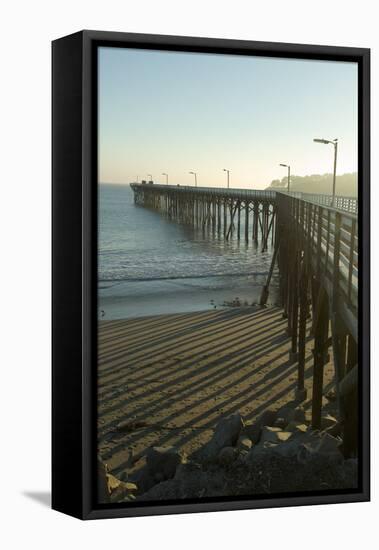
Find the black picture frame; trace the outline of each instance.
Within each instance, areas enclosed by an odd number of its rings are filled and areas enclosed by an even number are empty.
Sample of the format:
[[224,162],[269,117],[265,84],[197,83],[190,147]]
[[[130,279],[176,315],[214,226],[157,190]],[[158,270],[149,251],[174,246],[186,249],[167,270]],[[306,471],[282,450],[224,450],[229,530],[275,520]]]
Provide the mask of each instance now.
[[[87,519],[243,509],[366,501],[370,499],[370,201],[370,50],[361,48],[293,44],[95,31],[85,30],[52,42],[52,159],[53,262],[52,269],[53,286],[52,335],[52,508],[81,519]],[[359,87],[359,159],[358,164],[359,186],[359,252],[360,256],[359,295],[360,418],[360,485],[357,491],[312,494],[301,494],[232,500],[225,499],[191,502],[138,503],[131,505],[99,505],[95,503],[96,483],[96,418],[97,282],[97,96],[97,46],[113,46],[178,51],[270,56],[291,58],[353,61],[358,63]]]

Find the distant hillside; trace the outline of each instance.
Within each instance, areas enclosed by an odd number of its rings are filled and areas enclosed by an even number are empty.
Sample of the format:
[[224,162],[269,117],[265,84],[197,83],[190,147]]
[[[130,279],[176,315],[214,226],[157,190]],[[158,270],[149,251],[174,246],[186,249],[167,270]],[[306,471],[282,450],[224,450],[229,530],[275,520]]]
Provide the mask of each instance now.
[[[297,176],[291,176],[291,190],[295,191],[313,193],[328,194],[332,194],[332,174],[325,174],[323,175]],[[357,196],[357,173],[348,173],[336,177],[336,195],[353,196]],[[287,177],[283,177],[282,180],[273,180],[267,189],[274,188],[287,188]]]

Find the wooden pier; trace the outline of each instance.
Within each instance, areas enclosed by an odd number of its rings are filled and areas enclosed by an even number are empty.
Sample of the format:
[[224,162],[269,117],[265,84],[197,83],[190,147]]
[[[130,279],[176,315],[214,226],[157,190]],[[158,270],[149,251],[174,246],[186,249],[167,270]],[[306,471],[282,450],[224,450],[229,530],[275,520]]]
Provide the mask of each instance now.
[[159,211],[170,219],[183,223],[206,229],[223,236],[227,241],[234,236],[239,240],[244,239],[247,243],[250,239],[256,243],[260,242],[263,250],[267,250],[269,237],[273,240],[275,225],[275,215],[276,193],[269,191],[261,191],[181,186],[172,186],[152,184],[131,184],[135,198],[135,203]]
[[[358,379],[358,203],[357,199],[346,197],[335,197],[333,204],[331,195],[320,195],[275,191],[212,188],[131,183],[136,204],[159,211],[172,220],[202,228],[227,240],[231,238],[255,241],[265,252],[270,241],[274,251],[271,273],[276,264],[279,270],[280,292],[284,316],[287,320],[287,332],[291,340],[289,364],[297,364],[297,399],[306,400],[304,385],[305,357],[305,345],[311,337],[314,343],[313,362],[312,423],[314,429],[322,429],[322,400],[324,389],[324,367],[332,352],[335,374],[334,386],[342,425],[344,452],[346,456],[355,455],[357,450]],[[268,292],[269,279],[264,290]]]

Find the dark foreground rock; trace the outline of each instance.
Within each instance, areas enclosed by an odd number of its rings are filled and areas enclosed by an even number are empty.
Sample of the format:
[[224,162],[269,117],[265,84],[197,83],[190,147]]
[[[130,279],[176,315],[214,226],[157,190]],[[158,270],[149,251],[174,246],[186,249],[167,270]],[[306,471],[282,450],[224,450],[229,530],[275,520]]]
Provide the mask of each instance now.
[[99,488],[106,478],[109,493],[109,481],[115,485],[110,492],[110,501],[114,503],[114,498],[120,493],[120,499],[134,499],[146,501],[228,496],[276,494],[343,489],[355,489],[358,485],[358,464],[356,459],[345,460],[341,451],[340,424],[335,415],[330,412],[323,416],[321,431],[312,430],[308,415],[302,407],[296,404],[283,407],[278,411],[267,410],[252,423],[245,422],[238,413],[220,420],[210,440],[200,451],[188,458],[173,447],[153,447],[147,450],[145,465],[133,478],[135,486],[112,479],[106,471],[99,469]]
[[[142,501],[173,499],[181,499],[225,496],[278,494],[339,489],[352,489],[358,486],[358,468],[357,461],[351,459],[337,463],[329,460],[327,455],[303,464],[298,461],[296,456],[282,456],[274,451],[266,454],[258,454],[251,463],[242,463],[235,462],[230,468],[215,467],[209,468],[197,465],[192,471],[186,470],[182,475],[155,485],[146,493],[137,498]],[[185,466],[190,468],[189,464]]]
[[217,460],[221,450],[226,447],[233,447],[237,442],[242,429],[243,429],[244,425],[243,419],[238,412],[220,420],[210,441],[204,446],[199,455],[202,459],[211,460]]
[[178,465],[184,462],[186,458],[184,454],[174,447],[152,447],[147,450],[146,459],[147,471],[152,477],[156,478],[160,481],[166,480],[174,477]]

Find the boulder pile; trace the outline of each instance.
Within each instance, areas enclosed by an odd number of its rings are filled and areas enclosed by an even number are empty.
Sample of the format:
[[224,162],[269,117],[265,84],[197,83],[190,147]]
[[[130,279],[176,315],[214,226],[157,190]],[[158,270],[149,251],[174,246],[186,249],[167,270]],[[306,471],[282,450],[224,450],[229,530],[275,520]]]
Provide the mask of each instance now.
[[99,493],[109,502],[133,500],[151,500],[189,498],[200,498],[206,496],[246,495],[349,488],[357,487],[357,459],[345,459],[341,451],[341,425],[331,412],[322,417],[321,431],[312,430],[308,414],[302,406],[287,405],[276,411],[269,409],[265,411],[253,422],[245,421],[239,413],[222,418],[217,425],[210,440],[189,458],[174,447],[152,447],[147,450],[145,466],[129,482],[118,480],[99,466]]

